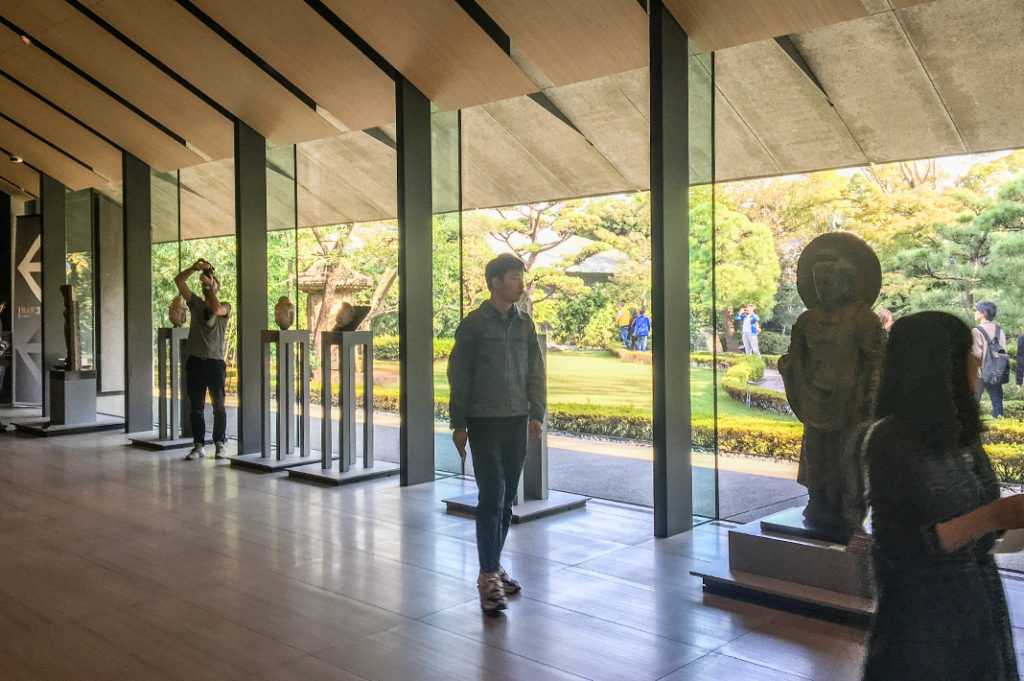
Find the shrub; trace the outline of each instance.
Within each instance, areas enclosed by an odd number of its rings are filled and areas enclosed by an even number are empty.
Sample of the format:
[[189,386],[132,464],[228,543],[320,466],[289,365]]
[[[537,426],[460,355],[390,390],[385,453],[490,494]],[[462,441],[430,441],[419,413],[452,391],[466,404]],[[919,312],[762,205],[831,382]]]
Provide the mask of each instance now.
[[1024,447],[1012,444],[988,444],[983,447],[988,454],[997,478],[1001,481],[1016,484],[1024,484]]
[[652,363],[653,353],[651,352],[643,352],[628,350],[621,347],[610,348],[610,351],[622,360],[637,363]]
[[770,331],[762,331],[758,336],[759,347],[762,354],[769,354],[778,355],[786,353],[788,349],[790,341],[790,337],[784,334]]
[[[382,334],[374,337],[374,358],[380,360],[399,361],[399,336]],[[433,338],[433,357],[435,361],[448,358],[454,345],[454,338]]]

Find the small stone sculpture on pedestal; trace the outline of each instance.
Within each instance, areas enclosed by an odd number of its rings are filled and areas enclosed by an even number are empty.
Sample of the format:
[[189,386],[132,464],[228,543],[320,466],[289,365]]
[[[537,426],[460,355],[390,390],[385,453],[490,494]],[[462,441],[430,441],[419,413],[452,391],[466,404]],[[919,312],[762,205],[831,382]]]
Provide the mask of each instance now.
[[295,320],[295,306],[290,300],[288,296],[281,296],[275,306],[274,313],[276,325],[282,330],[288,330]]
[[351,322],[354,318],[355,314],[355,309],[351,304],[347,302],[343,302],[335,318],[335,331],[345,329]]
[[797,290],[808,309],[795,322],[788,352],[778,363],[791,409],[805,426],[797,480],[808,489],[809,500],[804,513],[805,525],[833,541],[845,541],[861,527],[866,513],[863,476],[859,458],[859,439],[873,412],[873,404],[885,339],[879,318],[871,310],[882,284],[879,259],[865,242],[850,233],[833,232],[815,238],[803,251],[797,266]]
[[187,321],[188,309],[181,295],[177,295],[173,298],[168,310],[168,318],[174,328],[180,328],[184,326]]
[[76,294],[72,286],[64,284],[60,288],[64,302],[64,334],[66,346],[66,356],[63,369],[67,371],[76,371],[80,369],[81,363],[80,333],[78,324],[79,317]]

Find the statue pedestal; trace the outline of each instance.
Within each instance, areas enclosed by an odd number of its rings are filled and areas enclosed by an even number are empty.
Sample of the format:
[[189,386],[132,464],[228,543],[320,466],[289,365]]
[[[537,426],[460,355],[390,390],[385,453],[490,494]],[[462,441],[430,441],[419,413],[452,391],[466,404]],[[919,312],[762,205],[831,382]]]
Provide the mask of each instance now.
[[[231,457],[231,465],[266,471],[274,471],[315,462],[317,458],[310,455],[310,367],[309,354],[310,332],[303,330],[263,330],[261,335],[262,357],[262,448],[260,453]],[[277,347],[277,409],[276,418],[272,411],[271,346]],[[298,401],[296,399],[296,382],[298,382]],[[298,413],[294,410],[298,402]]]
[[51,370],[49,375],[50,387],[50,422],[54,425],[65,425],[94,424],[96,420],[96,371],[92,370],[71,371],[67,370]]
[[185,384],[185,369],[184,362],[187,356],[185,349],[189,332],[187,327],[166,327],[157,329],[158,369],[157,373],[158,391],[158,408],[157,413],[158,429],[156,438],[144,436],[130,438],[133,444],[147,449],[164,450],[191,447],[193,442],[189,417],[190,405]]
[[[584,507],[590,498],[585,496],[565,492],[548,490],[548,481],[547,419],[545,415],[544,426],[540,440],[528,443],[527,452],[523,473],[519,480],[517,494],[512,511],[512,522],[519,523],[537,519],[565,511]],[[477,491],[442,500],[446,505],[446,511],[475,517],[478,501]],[[546,363],[546,334],[538,334],[538,340]]]
[[[343,485],[362,480],[399,474],[400,466],[387,461],[374,462],[373,450],[373,333],[365,331],[340,331],[321,333],[322,409],[321,438],[321,462],[288,468],[290,477],[336,485]],[[364,381],[363,399],[365,410],[365,419],[363,425],[363,455],[360,462],[356,456],[356,429],[355,350],[361,345],[364,349]],[[332,364],[331,348],[338,346],[339,360],[341,418],[336,423],[333,417],[333,392],[331,384]],[[341,451],[335,456],[335,434]],[[339,463],[337,469],[333,463],[336,458]]]
[[50,419],[18,421],[14,423],[17,430],[39,436],[47,436],[71,434],[124,428],[124,418],[96,413],[96,372],[92,370],[69,371],[61,369],[50,370],[49,378],[50,398]]
[[785,608],[815,611],[859,623],[867,623],[875,609],[870,536],[859,532],[846,544],[813,538],[804,524],[801,507],[780,512],[730,530],[728,559],[712,563],[708,568],[690,573],[702,577],[706,591],[765,602]]

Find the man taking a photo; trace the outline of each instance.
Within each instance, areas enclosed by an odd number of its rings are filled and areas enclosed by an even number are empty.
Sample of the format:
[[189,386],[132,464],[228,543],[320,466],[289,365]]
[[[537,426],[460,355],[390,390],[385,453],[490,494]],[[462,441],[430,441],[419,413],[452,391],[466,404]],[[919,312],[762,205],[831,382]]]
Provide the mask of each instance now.
[[[225,353],[225,334],[232,306],[219,300],[220,284],[214,274],[214,266],[200,258],[194,265],[181,271],[173,280],[190,311],[190,327],[187,341],[186,384],[190,405],[190,417],[194,446],[184,459],[193,460],[205,457],[205,417],[204,412],[205,394],[209,391],[214,416],[213,437],[216,458],[228,458],[225,448],[226,432],[225,387],[226,376]],[[188,277],[198,272],[203,293],[202,297],[194,293],[187,283]]]

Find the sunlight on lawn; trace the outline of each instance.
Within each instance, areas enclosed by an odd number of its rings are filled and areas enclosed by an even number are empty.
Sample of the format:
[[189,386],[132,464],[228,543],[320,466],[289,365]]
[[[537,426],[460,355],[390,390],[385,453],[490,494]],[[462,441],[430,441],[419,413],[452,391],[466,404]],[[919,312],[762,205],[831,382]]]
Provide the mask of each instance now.
[[[550,403],[570,403],[633,407],[643,409],[652,409],[652,365],[622,361],[608,352],[596,351],[570,351],[548,353],[548,398]],[[692,414],[713,414],[713,373],[710,369],[690,368]],[[743,404],[736,402],[720,391],[719,414],[740,417],[744,416],[783,421],[793,421],[794,417],[755,409],[749,409]],[[448,396],[447,361],[443,360],[434,364],[435,392],[440,396]]]

